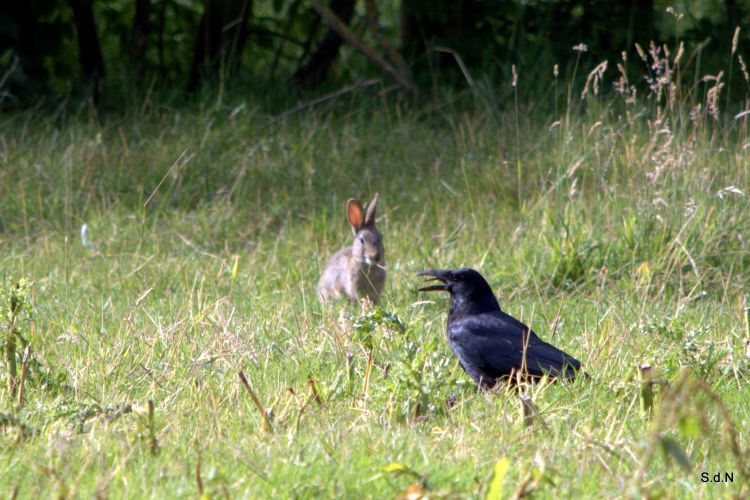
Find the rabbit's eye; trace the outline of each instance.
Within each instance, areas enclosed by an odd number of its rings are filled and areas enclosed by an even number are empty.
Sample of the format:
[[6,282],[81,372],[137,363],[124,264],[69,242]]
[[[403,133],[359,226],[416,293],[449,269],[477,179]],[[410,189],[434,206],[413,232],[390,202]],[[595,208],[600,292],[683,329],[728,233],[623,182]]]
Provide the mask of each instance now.
[[364,239],[363,236],[358,236],[357,238],[360,243],[364,243]]

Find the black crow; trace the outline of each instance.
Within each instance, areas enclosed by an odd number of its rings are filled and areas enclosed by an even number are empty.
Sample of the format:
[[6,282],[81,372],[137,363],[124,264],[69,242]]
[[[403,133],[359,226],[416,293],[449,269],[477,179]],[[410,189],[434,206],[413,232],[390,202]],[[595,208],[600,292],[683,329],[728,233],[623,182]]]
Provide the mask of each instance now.
[[423,276],[429,276],[442,283],[423,287],[418,291],[449,291],[451,298],[447,327],[448,343],[464,369],[479,386],[486,388],[494,386],[499,379],[514,379],[517,373],[523,377],[538,378],[546,374],[552,377],[574,378],[580,369],[580,362],[568,354],[541,340],[529,327],[502,311],[490,287],[481,274],[472,269],[427,270],[417,274]]

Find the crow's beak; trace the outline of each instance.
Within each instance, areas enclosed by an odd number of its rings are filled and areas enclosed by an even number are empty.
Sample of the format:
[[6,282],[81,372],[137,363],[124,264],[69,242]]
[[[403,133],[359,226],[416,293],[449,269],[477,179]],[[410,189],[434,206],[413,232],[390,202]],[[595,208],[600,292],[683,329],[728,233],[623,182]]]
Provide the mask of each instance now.
[[447,272],[440,270],[426,270],[421,272],[417,273],[418,276],[427,276],[432,278],[432,280],[441,281],[441,283],[420,288],[417,290],[421,292],[434,291],[449,291],[449,285],[447,282]]

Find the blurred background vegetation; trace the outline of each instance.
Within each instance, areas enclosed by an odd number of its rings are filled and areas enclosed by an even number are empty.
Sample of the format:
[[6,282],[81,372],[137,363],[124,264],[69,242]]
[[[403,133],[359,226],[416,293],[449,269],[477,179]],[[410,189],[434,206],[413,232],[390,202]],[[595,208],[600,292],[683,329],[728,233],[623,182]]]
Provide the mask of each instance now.
[[[745,48],[749,33],[734,34],[737,27],[748,25],[750,1],[736,0],[631,0],[620,2],[601,0],[359,0],[34,0],[6,2],[0,7],[0,85],[3,107],[23,106],[32,100],[65,98],[90,99],[98,105],[123,105],[150,95],[181,100],[209,87],[264,97],[264,106],[275,106],[267,91],[297,98],[300,92],[315,89],[321,92],[369,78],[380,78],[404,87],[423,89],[445,84],[461,85],[512,79],[514,64],[533,85],[525,85],[522,92],[539,94],[559,78],[566,81],[579,65],[588,69],[607,59],[611,67],[643,64],[650,51],[681,50],[680,71],[701,77],[727,68],[731,51]],[[743,70],[727,76],[744,87]],[[350,35],[342,41],[342,30]]]

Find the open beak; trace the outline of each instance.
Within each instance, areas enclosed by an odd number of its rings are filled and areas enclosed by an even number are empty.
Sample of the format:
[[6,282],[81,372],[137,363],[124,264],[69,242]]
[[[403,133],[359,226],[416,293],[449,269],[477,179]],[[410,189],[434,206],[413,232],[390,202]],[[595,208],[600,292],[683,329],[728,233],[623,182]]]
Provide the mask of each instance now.
[[420,288],[417,290],[421,292],[434,291],[449,291],[449,285],[446,278],[446,271],[438,270],[426,270],[421,272],[417,273],[418,276],[427,276],[432,278],[432,281],[440,281],[441,283]]

